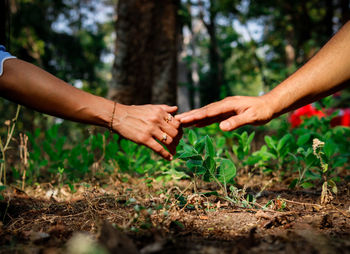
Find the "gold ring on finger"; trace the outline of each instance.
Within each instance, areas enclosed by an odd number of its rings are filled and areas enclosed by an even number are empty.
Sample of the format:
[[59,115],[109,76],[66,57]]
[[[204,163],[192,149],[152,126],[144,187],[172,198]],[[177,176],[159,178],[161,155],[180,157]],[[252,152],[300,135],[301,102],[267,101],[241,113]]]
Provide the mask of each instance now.
[[162,137],[162,141],[165,142],[167,139],[167,134],[163,133]]
[[168,114],[168,115],[165,119],[165,120],[167,123],[171,121],[173,118],[174,117],[170,114]]

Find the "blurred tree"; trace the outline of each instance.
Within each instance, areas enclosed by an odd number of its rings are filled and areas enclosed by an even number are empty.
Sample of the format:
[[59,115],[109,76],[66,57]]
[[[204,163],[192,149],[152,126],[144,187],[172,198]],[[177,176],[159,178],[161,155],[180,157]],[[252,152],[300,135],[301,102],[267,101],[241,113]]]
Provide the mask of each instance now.
[[343,25],[348,21],[350,20],[350,0],[340,0],[341,17],[340,18],[341,24]]
[[128,104],[163,103],[174,105],[176,104],[178,38],[179,30],[177,13],[179,5],[179,0],[130,0],[128,1],[118,1],[117,8],[117,13],[118,19],[116,25],[116,31],[117,35],[116,44],[115,59],[113,69],[113,82],[110,87],[109,93],[109,97],[121,103]]
[[8,0],[3,0],[1,1],[0,2],[0,44],[3,45],[8,46],[8,40],[7,36],[8,30],[8,18],[7,18],[9,14],[9,4]]
[[106,34],[101,24],[89,24],[89,19],[91,19],[91,12],[97,11],[95,10],[96,1],[89,0],[85,1],[76,0],[72,1],[60,0],[17,0],[11,5],[12,19],[11,42],[12,52],[20,58],[39,66],[70,83],[74,84],[77,80],[81,80],[85,82],[86,88],[93,89],[100,87],[103,81],[97,72],[103,67],[101,61],[101,55],[106,48],[104,37]]
[[[6,34],[10,35],[10,49],[11,53],[19,58],[39,66],[49,72],[73,85],[78,85],[79,87],[98,95],[105,95],[107,91],[107,79],[100,73],[106,69],[106,67],[102,60],[102,55],[108,52],[105,38],[113,31],[112,18],[99,21],[97,17],[98,8],[102,8],[107,0],[102,1],[98,0],[9,0],[9,13],[2,14],[6,9],[1,7],[0,11],[1,13],[1,19],[7,17],[7,24],[11,25],[6,27]],[[28,131],[32,128],[43,128],[43,124],[51,124],[55,122],[51,119],[49,123],[40,115],[29,110],[25,110],[21,117]],[[0,119],[8,119],[14,115],[15,105],[5,100],[0,100]],[[0,0],[1,4],[5,4],[3,0]],[[19,126],[21,129],[22,122]]]
[[[215,0],[210,0],[208,10],[207,17],[207,21],[205,18],[203,12],[200,12],[200,16],[209,36],[208,60],[210,69],[208,73],[207,80],[201,87],[202,92],[201,103],[206,104],[216,101],[220,99],[221,86],[223,85],[223,66],[220,49],[218,44],[217,35],[217,21],[218,9]],[[203,7],[205,3],[201,2],[199,4]]]

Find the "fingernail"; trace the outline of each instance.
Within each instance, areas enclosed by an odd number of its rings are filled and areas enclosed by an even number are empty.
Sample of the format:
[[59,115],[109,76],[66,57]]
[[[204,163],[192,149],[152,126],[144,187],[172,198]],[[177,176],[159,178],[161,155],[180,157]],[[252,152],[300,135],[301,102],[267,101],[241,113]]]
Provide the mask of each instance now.
[[220,124],[220,128],[224,130],[225,129],[229,129],[230,127],[230,123],[228,122],[223,122]]
[[170,161],[173,160],[173,156],[168,157],[170,158]]

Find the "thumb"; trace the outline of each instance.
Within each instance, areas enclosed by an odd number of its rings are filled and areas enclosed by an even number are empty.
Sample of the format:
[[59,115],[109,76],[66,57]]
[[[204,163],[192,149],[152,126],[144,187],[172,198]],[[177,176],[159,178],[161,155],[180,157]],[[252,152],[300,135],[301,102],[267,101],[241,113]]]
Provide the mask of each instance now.
[[231,131],[249,123],[247,120],[247,116],[246,116],[243,114],[239,115],[236,115],[229,118],[221,122],[220,125],[221,130],[226,131]]

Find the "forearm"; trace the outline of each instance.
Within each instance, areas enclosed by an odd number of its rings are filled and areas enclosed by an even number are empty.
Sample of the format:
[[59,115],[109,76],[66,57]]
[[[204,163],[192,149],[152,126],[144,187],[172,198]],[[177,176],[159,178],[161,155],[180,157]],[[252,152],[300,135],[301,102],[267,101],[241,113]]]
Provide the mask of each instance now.
[[350,78],[350,22],[349,22],[314,56],[314,57],[296,72],[283,82],[271,91],[262,97],[271,105],[275,117],[282,114],[299,107],[315,101],[321,98],[331,94],[347,85]]
[[78,89],[68,84],[45,71],[29,63],[16,59],[10,59],[5,61],[4,66],[4,72],[0,79],[0,92],[1,96],[44,113],[63,118],[75,121],[108,127],[112,114],[114,103],[106,99],[88,93]]

